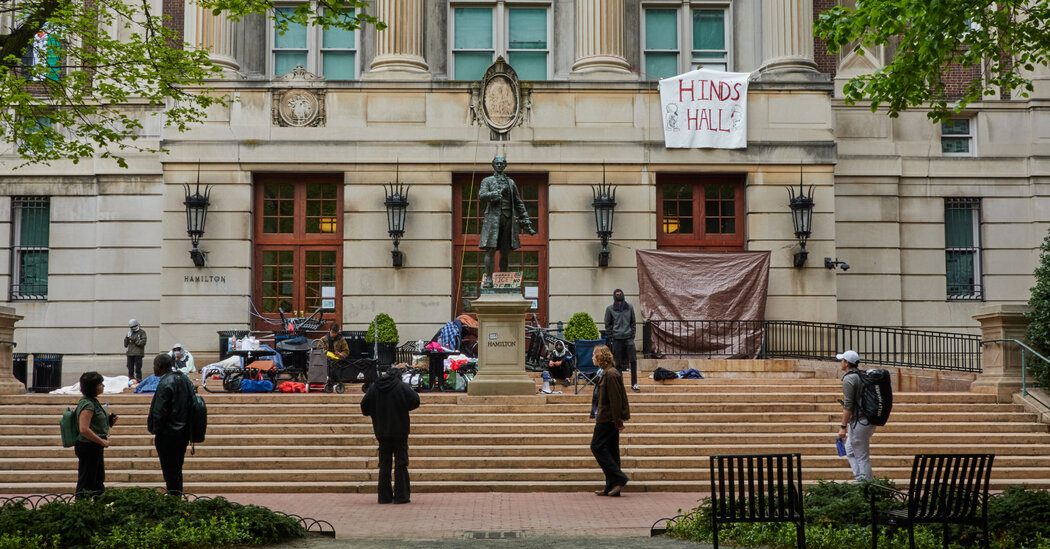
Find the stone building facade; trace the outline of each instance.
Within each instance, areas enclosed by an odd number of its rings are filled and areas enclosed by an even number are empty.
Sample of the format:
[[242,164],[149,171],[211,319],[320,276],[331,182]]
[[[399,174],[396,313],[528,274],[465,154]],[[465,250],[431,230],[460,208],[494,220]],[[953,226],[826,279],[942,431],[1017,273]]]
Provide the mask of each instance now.
[[[206,123],[182,134],[147,124],[143,141],[168,148],[169,154],[131,154],[126,170],[104,161],[20,168],[9,147],[0,158],[0,282],[22,320],[15,335],[19,351],[65,353],[67,379],[86,369],[123,373],[121,340],[129,318],[138,318],[150,336],[148,352],[167,350],[175,341],[206,355],[216,350],[216,330],[253,327],[252,311],[311,310],[320,304],[320,287],[335,286],[337,308],[327,316],[360,330],[380,311],[395,317],[403,339],[428,339],[458,311],[475,289],[479,255],[471,239],[476,229],[476,191],[496,150],[505,154],[539,231],[513,260],[523,266],[542,322],[564,321],[580,310],[599,317],[616,287],[637,300],[635,250],[661,248],[771,251],[767,318],[978,333],[973,316],[983,303],[1024,303],[1050,212],[1050,86],[1041,72],[1032,99],[989,98],[942,128],[917,108],[896,119],[841,101],[841,84],[851,75],[877,69],[887,52],[832,57],[812,35],[812,20],[826,0],[545,0],[376,0],[370,8],[389,28],[332,34],[312,27],[278,35],[263,16],[230,23],[187,3],[154,0],[181,27],[187,42],[208,50],[226,72],[210,86],[233,102],[211,110]],[[664,148],[657,77],[688,71],[699,65],[753,73],[748,99],[748,148],[737,150]],[[480,71],[498,56],[506,57],[523,81],[523,120],[498,142],[472,111]],[[604,181],[619,186],[610,266],[598,267],[591,186]],[[816,200],[808,263],[797,269],[791,259],[797,250],[785,188],[801,180]],[[206,231],[200,243],[207,265],[195,267],[188,256],[184,185],[211,186]],[[403,267],[392,267],[383,185],[410,184]],[[719,200],[728,224],[708,234],[705,222]],[[824,256],[848,262],[850,271],[824,269]],[[43,237],[26,223],[46,219]],[[40,251],[47,255],[40,287]]]

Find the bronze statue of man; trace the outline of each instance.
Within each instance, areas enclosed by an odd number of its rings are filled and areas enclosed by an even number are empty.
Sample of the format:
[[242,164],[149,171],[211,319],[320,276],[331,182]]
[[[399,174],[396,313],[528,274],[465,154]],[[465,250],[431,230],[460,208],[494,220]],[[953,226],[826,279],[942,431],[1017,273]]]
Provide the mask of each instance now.
[[483,179],[478,196],[481,211],[485,212],[480,234],[479,248],[486,250],[484,260],[486,279],[485,287],[491,287],[495,263],[495,253],[499,251],[499,264],[501,273],[507,271],[510,251],[520,247],[519,234],[519,226],[530,235],[537,234],[530,222],[528,213],[514,181],[503,173],[507,165],[504,156],[495,156],[492,162],[494,174]]

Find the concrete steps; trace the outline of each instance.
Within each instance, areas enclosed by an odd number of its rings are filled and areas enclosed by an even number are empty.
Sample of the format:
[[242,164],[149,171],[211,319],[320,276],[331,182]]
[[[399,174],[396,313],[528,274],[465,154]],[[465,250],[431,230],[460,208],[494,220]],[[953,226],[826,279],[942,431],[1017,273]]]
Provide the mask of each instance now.
[[[627,491],[706,491],[708,487],[708,455],[794,451],[804,453],[804,480],[850,480],[848,464],[834,453],[834,438],[841,413],[839,381],[787,370],[778,361],[775,372],[715,371],[706,379],[663,382],[642,379],[642,393],[628,391],[633,417],[621,436],[622,464],[631,481]],[[561,394],[509,397],[470,397],[460,393],[422,393],[422,407],[412,414],[413,429],[409,447],[414,492],[548,491],[559,492],[592,490],[603,478],[588,449],[594,421],[589,419],[590,388],[574,395],[571,387]],[[360,415],[360,392],[353,386],[346,394],[202,394],[209,405],[209,437],[185,463],[186,489],[201,493],[266,492],[373,492],[377,473],[376,452],[369,419]],[[997,456],[991,484],[998,489],[1020,482],[1050,489],[1050,428],[1019,406],[996,404],[991,396],[971,393],[899,392],[889,425],[879,429],[872,442],[875,473],[906,484],[913,455],[920,452],[994,452]],[[77,401],[77,396],[19,395],[0,397],[0,493],[68,492],[76,482],[76,461],[71,449],[61,448],[57,425],[60,412]],[[105,395],[104,399],[120,417],[106,454],[108,486],[163,484],[151,437],[144,429],[151,395]]]

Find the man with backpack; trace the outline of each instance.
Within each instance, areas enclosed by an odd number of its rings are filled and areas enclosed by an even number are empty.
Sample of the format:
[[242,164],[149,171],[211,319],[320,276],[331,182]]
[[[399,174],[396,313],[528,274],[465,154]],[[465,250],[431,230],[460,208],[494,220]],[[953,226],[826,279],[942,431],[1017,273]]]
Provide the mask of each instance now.
[[147,423],[148,432],[155,435],[155,446],[159,459],[168,494],[181,495],[183,490],[183,477],[182,472],[186,449],[189,443],[191,434],[191,416],[194,404],[194,387],[188,377],[179,371],[172,369],[173,361],[169,354],[164,353],[154,357],[154,374],[161,377],[151,403]]
[[841,369],[844,373],[842,378],[843,406],[842,422],[836,438],[845,440],[846,456],[857,481],[870,481],[874,479],[870,459],[870,441],[876,427],[863,412],[861,404],[864,381],[862,376],[863,372],[858,369],[860,357],[854,350],[849,350],[835,356],[840,361]]
[[[379,504],[404,504],[410,502],[410,484],[408,468],[408,439],[410,432],[410,412],[420,406],[419,396],[408,384],[402,381],[399,368],[391,367],[373,384],[369,387],[360,404],[363,415],[371,417],[375,437],[378,442],[379,469],[377,494]],[[393,465],[393,489],[391,489],[391,471]]]

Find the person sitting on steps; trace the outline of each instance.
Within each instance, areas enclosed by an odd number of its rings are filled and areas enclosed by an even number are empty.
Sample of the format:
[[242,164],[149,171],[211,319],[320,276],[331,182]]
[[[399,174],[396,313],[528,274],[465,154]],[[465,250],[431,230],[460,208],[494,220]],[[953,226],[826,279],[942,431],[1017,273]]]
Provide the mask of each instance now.
[[549,359],[548,365],[550,376],[557,381],[560,380],[562,386],[570,386],[571,364],[572,355],[565,346],[563,342],[558,341],[548,355]]

